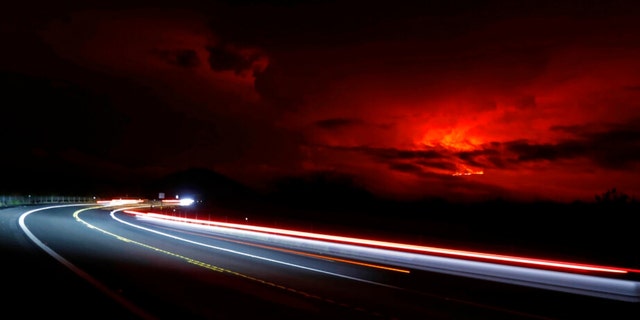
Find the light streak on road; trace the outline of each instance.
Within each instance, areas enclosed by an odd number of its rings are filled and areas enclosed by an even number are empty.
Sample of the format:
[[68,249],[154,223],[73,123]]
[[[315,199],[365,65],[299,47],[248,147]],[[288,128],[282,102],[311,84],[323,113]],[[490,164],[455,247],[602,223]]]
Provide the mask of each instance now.
[[97,201],[97,204],[99,204],[107,206],[119,206],[124,205],[139,204],[144,202],[144,200],[138,199],[114,199],[110,200],[101,200]]
[[[291,248],[311,250],[345,258],[352,258],[379,263],[461,276],[532,287],[631,302],[640,302],[640,282],[583,273],[587,271],[603,275],[621,275],[638,272],[638,270],[576,263],[535,259],[440,248],[418,246],[414,245],[305,232],[248,225],[192,219],[128,210],[124,211],[139,218],[168,223],[179,223],[196,227],[209,228],[213,231],[228,234],[236,237],[251,238],[257,241],[268,242]],[[502,263],[506,261],[526,263],[528,267]],[[554,271],[544,267],[554,266],[564,271]],[[481,257],[486,261],[474,259]]]
[[[301,265],[253,254],[238,251],[191,240],[155,230],[143,227],[117,218],[114,214],[119,211],[131,212],[131,210],[121,209],[111,211],[111,216],[118,221],[136,228],[150,232],[170,238],[181,241],[212,249],[234,254],[261,260],[306,270],[325,274],[357,281],[392,288],[398,288],[393,286],[382,283],[345,275],[311,267]],[[89,224],[85,221],[76,216],[77,219],[92,228],[97,229],[105,233],[111,234],[103,230]],[[139,243],[140,245],[149,246],[145,244]],[[134,242],[136,241],[126,240],[129,242]]]
[[[314,254],[306,252],[296,250],[286,249],[278,247],[258,244],[254,242],[251,242],[235,240],[208,235],[207,237],[214,238],[221,240],[237,243],[250,246],[264,248],[269,250],[289,253],[297,255],[305,256],[319,259],[328,260],[345,263],[364,266],[374,268],[381,269],[403,273],[410,273],[410,270],[391,267],[377,264],[367,263],[350,259],[346,259],[338,258],[326,255]],[[203,234],[197,234],[201,236]]]
[[497,261],[539,266],[588,271],[615,273],[623,274],[632,272],[640,274],[640,270],[625,268],[576,263],[504,255],[460,250],[400,243],[348,237],[274,228],[214,221],[192,219],[188,218],[171,216],[154,213],[143,213],[135,211],[126,211],[127,213],[172,220],[232,228],[237,229],[247,230],[305,238],[323,240],[392,249],[433,254],[442,254],[448,256],[481,259],[491,261]]

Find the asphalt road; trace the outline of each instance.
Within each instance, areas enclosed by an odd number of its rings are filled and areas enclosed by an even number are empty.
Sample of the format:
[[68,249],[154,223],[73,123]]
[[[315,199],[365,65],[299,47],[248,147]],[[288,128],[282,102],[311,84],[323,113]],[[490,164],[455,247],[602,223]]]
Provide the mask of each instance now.
[[49,316],[76,319],[96,316],[121,319],[364,319],[581,319],[585,317],[620,319],[639,319],[638,304],[574,295],[413,270],[392,270],[277,248],[269,245],[229,239],[213,230],[208,231],[157,224],[122,213],[111,213],[112,209],[93,208],[86,206],[69,206],[40,210],[45,207],[19,207],[0,210],[0,236],[5,314],[20,314],[19,318]]

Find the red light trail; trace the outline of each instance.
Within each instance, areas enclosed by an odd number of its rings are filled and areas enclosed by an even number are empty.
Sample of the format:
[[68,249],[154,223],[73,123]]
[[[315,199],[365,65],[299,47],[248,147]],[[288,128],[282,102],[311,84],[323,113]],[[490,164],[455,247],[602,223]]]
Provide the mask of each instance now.
[[177,221],[230,228],[297,237],[311,239],[368,246],[372,247],[385,248],[393,250],[416,252],[428,254],[437,254],[459,258],[478,259],[496,262],[509,263],[549,268],[554,268],[566,270],[600,272],[623,274],[632,273],[640,273],[640,270],[625,268],[559,261],[506,255],[443,248],[391,242],[315,233],[267,227],[203,220],[169,216],[155,213],[145,213],[129,210],[125,213],[143,216],[148,216],[161,219]]

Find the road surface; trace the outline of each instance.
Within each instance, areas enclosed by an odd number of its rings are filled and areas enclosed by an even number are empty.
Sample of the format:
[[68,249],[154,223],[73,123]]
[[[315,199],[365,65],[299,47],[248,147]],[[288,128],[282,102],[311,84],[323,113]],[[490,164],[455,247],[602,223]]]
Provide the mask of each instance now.
[[18,207],[0,210],[0,248],[2,252],[4,297],[9,297],[3,313],[19,312],[22,316],[58,316],[73,319],[95,315],[121,319],[374,319],[577,319],[587,317],[625,319],[639,319],[638,303],[613,300],[482,280],[334,256],[319,252],[308,252],[231,236],[218,228],[166,223],[128,214],[116,207],[83,204],[75,205]]

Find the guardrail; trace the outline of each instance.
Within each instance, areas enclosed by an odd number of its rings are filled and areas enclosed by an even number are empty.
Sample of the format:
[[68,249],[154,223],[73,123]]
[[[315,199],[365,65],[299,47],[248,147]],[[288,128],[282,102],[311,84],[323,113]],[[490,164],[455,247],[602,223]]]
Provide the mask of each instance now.
[[54,195],[4,195],[0,194],[0,208],[5,207],[25,205],[43,204],[52,203],[85,203],[96,202],[97,198],[96,197],[80,196]]

